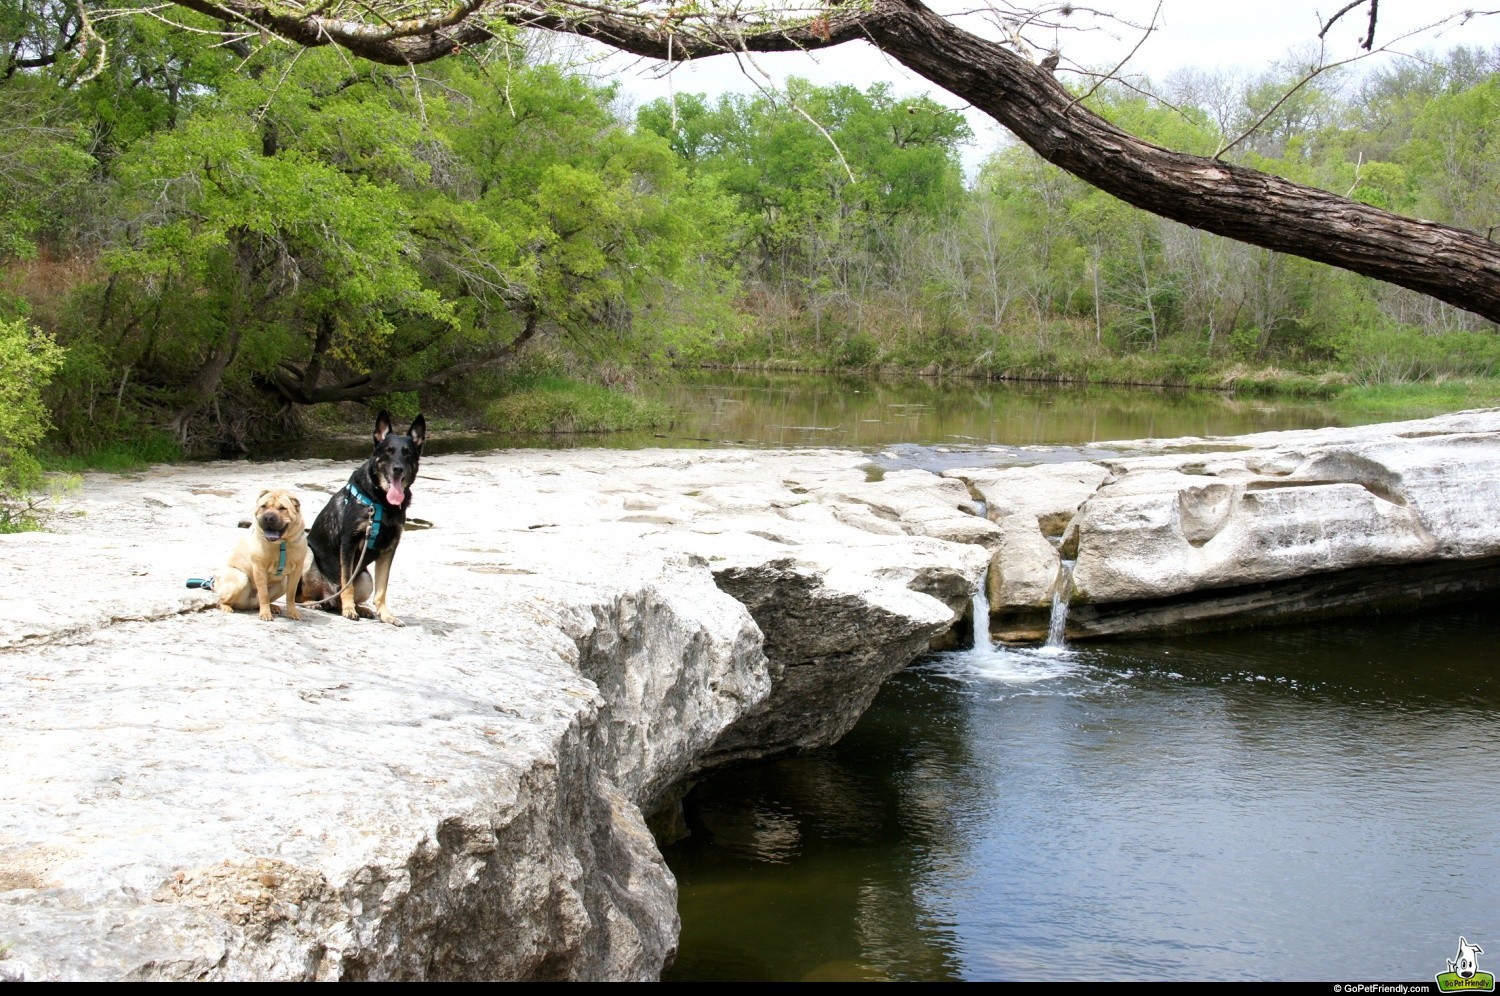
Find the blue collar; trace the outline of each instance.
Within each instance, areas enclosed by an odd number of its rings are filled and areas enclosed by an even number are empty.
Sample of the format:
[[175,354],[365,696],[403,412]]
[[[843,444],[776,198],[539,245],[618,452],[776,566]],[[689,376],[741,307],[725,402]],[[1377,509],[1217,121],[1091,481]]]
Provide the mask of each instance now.
[[367,497],[352,481],[346,484],[346,489],[358,502],[372,509],[372,518],[367,540],[366,549],[371,551],[375,549],[379,532],[383,519],[383,506]]
[[279,545],[279,554],[278,563],[275,571],[274,576],[279,578],[283,576],[286,562],[286,542],[283,538]]

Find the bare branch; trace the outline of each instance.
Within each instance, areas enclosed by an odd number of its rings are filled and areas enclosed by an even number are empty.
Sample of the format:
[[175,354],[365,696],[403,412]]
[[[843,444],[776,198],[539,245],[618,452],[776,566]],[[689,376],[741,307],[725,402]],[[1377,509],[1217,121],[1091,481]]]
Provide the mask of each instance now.
[[1219,159],[1251,135],[1292,97],[1314,79],[1328,71],[1354,63],[1376,54],[1392,51],[1392,46],[1409,38],[1430,32],[1437,28],[1458,20],[1467,20],[1474,12],[1464,12],[1409,31],[1377,49],[1368,50],[1345,59],[1334,62],[1326,62],[1326,42],[1320,41],[1318,61],[1304,76],[1282,94],[1270,108],[1233,140],[1222,145],[1212,158]]
[[1366,2],[1366,0],[1353,0],[1331,16],[1318,33],[1317,38],[1323,39],[1336,21],[1337,21],[1345,14]]
[[[853,184],[858,182],[839,144],[823,125],[810,114],[788,93],[783,95],[758,83],[752,77],[751,81],[773,102],[782,101],[795,111],[818,131],[833,149],[850,183]],[[769,82],[772,78],[754,59],[750,52],[745,51],[736,55],[742,55],[747,62]],[[673,113],[675,118],[675,107]]]
[[1088,92],[1077,98],[1072,102],[1075,104],[1092,96],[1094,92],[1108,80],[1114,78],[1119,71],[1135,54],[1156,29],[1156,23],[1161,11],[1161,4],[1159,0],[1153,13],[1150,23],[1129,53],[1112,69],[1090,88]]
[[[1368,24],[1365,38],[1359,45],[1368,52],[1372,49],[1378,16],[1378,0],[1368,0],[1369,4]],[[1322,40],[1333,25],[1338,20],[1345,14],[1366,2],[1366,0],[1354,0],[1329,18],[1316,37]]]

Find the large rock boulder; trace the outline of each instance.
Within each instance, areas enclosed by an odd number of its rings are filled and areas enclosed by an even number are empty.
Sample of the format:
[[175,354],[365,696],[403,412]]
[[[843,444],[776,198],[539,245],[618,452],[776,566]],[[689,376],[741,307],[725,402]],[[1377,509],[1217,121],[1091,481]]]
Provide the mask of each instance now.
[[1497,584],[1494,558],[1500,558],[1500,410],[1391,425],[1262,434],[1230,440],[1154,440],[1109,445],[1128,454],[1082,464],[949,471],[981,493],[1002,524],[1015,521],[1019,535],[1004,546],[991,575],[992,611],[1002,637],[1033,639],[1049,565],[1039,543],[1054,539],[1063,559],[1076,559],[1067,634],[1078,637],[1265,622],[1487,590]]
[[810,488],[809,493],[818,500],[832,507],[840,520],[882,534],[928,536],[959,543],[980,545],[993,550],[1000,542],[999,530],[977,512],[969,490],[962,481],[936,476],[924,470],[903,470],[889,473],[872,482],[837,481]]
[[0,537],[9,582],[0,596],[0,978],[44,979],[652,979],[672,956],[678,931],[674,886],[643,815],[673,803],[694,773],[722,760],[822,744],[846,730],[882,679],[955,625],[989,558],[984,549],[908,533],[878,534],[840,521],[866,476],[858,453],[582,453],[428,458],[414,490],[416,519],[395,560],[390,600],[405,628],[308,611],[301,622],[212,612],[212,596],[184,589],[183,578],[213,572],[263,486],[291,486],[313,513],[351,468],[326,461],[160,467],[129,479],[91,474],[53,533]]
[[1024,467],[944,471],[944,476],[963,480],[986,504],[988,517],[998,523],[1015,514],[1031,517],[1044,536],[1058,538],[1063,535],[1082,504],[1094,494],[1110,475],[1108,468],[1090,462],[1065,462]]
[[[505,574],[476,573],[467,557],[445,563],[415,533],[398,559],[397,601],[408,623],[404,629],[316,614],[299,623],[214,612],[161,615],[124,603],[129,620],[8,646],[0,698],[4,809],[0,819],[0,927],[15,974],[56,979],[654,978],[676,945],[675,889],[642,819],[640,804],[689,767],[744,705],[763,696],[770,680],[753,620],[699,568],[653,556],[595,560],[588,576],[547,551],[509,545]],[[182,574],[157,563],[147,576],[178,587]],[[65,598],[68,579],[58,578],[46,593]]]
[[951,610],[920,593],[843,572],[814,572],[789,560],[721,569],[715,576],[719,586],[746,606],[765,634],[765,653],[774,665],[772,693],[730,725],[704,760],[705,765],[757,759],[834,743],[852,728],[887,678],[928,647],[934,637],[954,624]]

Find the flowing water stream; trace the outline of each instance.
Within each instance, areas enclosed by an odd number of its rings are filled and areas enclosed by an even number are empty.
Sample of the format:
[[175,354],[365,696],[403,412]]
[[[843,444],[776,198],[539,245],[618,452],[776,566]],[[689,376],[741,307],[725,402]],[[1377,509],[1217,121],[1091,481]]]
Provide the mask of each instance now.
[[687,810],[691,836],[665,852],[682,889],[683,934],[674,979],[1432,980],[1463,935],[1477,943],[1500,937],[1500,749],[1500,679],[1495,666],[1500,624],[1492,611],[1472,608],[1428,615],[1057,650],[986,647],[932,655],[889,682],[857,729],[835,747],[759,767],[720,773],[696,788]]
[[1066,649],[1066,630],[1070,601],[1073,591],[1073,572],[1076,562],[1072,560],[1060,560],[1058,577],[1053,590],[1051,611],[1047,636],[1043,646],[1047,650],[1060,651]]

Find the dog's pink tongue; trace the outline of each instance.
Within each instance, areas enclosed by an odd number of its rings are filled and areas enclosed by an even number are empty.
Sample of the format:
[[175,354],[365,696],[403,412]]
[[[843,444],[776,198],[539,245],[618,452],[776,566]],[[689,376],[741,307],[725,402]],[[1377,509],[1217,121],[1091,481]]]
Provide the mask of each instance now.
[[404,500],[404,491],[399,484],[393,484],[388,490],[386,494],[386,499],[389,504],[399,506]]

